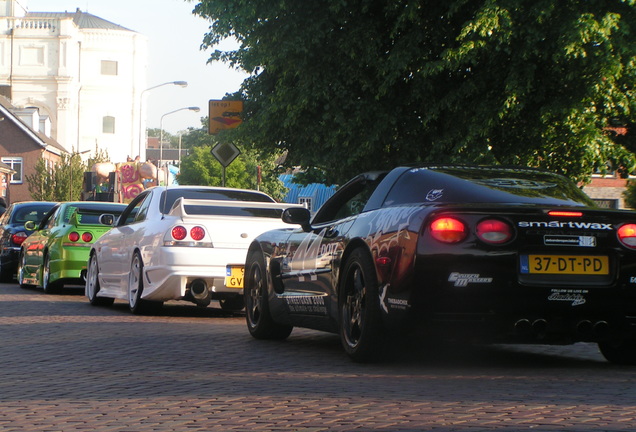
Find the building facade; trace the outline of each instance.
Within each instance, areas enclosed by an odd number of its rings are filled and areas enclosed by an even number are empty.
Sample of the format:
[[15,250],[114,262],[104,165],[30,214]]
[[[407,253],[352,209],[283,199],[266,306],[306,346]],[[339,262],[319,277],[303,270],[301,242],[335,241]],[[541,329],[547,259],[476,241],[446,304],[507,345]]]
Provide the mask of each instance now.
[[[0,164],[0,194],[7,203],[32,200],[27,178],[35,173],[37,162],[42,158],[47,166],[53,166],[60,162],[61,155],[67,152],[62,146],[40,131],[46,129],[46,119],[41,121],[36,110],[18,110],[4,97],[0,95]],[[9,171],[1,170],[5,164]]]
[[144,150],[141,141],[146,125],[140,111],[142,93],[146,86],[147,60],[147,39],[143,35],[78,9],[73,12],[31,12],[28,8],[28,0],[0,0],[0,94],[6,96],[20,109],[38,111],[40,118],[49,118],[51,137],[71,152],[91,152],[97,149],[107,151],[112,161],[119,162],[141,154]]

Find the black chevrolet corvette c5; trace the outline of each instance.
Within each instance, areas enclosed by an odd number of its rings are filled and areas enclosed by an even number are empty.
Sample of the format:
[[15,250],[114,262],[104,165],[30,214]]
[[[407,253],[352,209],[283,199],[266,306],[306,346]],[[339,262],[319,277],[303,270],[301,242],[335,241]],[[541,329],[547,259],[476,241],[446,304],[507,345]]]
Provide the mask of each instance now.
[[570,344],[580,341],[597,342],[604,357],[615,363],[636,364],[636,212],[599,208],[568,178],[543,171],[519,167],[431,165],[360,174],[343,186],[311,217],[302,207],[284,211],[283,220],[301,227],[269,231],[257,237],[248,250],[245,279],[246,318],[249,331],[256,339],[285,339],[295,326],[339,333],[345,351],[354,361],[371,361],[381,356],[394,338],[416,328],[435,336],[506,343]]

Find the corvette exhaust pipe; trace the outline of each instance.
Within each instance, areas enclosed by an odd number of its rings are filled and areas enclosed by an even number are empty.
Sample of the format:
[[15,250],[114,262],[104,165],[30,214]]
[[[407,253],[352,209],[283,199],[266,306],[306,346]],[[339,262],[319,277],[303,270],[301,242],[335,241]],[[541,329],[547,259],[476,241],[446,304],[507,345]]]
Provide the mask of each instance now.
[[531,333],[532,327],[530,321],[526,319],[519,319],[514,325],[515,330],[518,334],[523,335],[527,335]]
[[541,336],[545,335],[547,328],[547,321],[544,319],[536,319],[532,324],[532,329],[534,333]]
[[589,336],[592,334],[593,328],[591,321],[587,320],[583,320],[579,322],[578,322],[576,327],[576,331],[581,335],[585,336]]
[[594,324],[593,329],[595,335],[600,337],[604,337],[608,335],[609,333],[610,328],[609,324],[605,321],[599,321]]

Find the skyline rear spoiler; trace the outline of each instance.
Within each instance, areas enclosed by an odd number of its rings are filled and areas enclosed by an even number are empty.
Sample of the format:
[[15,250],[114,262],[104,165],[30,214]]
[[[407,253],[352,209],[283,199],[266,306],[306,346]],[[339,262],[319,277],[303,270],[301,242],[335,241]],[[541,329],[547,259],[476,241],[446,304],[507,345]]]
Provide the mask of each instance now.
[[181,217],[193,215],[186,211],[186,206],[209,207],[245,208],[248,209],[277,209],[284,210],[288,208],[298,207],[303,208],[306,206],[299,204],[265,202],[249,201],[227,200],[212,200],[190,199],[179,197],[174,203],[168,214],[169,215]]

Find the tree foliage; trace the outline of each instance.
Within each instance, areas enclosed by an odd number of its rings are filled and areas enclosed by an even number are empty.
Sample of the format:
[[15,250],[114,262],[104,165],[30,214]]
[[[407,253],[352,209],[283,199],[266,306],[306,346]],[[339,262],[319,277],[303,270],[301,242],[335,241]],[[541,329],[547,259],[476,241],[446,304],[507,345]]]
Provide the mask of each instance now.
[[[227,167],[225,175],[226,179],[225,186],[238,188],[260,190],[281,201],[287,191],[278,177],[281,172],[274,156],[261,154],[246,144],[239,141],[231,141],[242,153]],[[212,148],[224,139],[229,139],[228,134],[221,137],[210,135],[207,130],[207,122],[204,118],[203,125],[200,129],[189,128],[187,133],[182,136],[182,147],[190,150],[189,154],[181,159],[180,172],[177,178],[178,182],[185,185],[198,185],[221,186],[223,182],[223,167],[211,153]],[[260,184],[258,173],[260,168]]]
[[625,207],[632,209],[636,209],[636,182],[633,180],[629,180],[627,183],[627,187],[623,193],[623,197],[625,201]]
[[576,180],[586,180],[593,171],[610,163],[629,171],[635,168],[633,132],[620,142],[605,129],[613,123],[628,125],[636,121],[636,0],[453,0],[432,2],[423,0],[200,0],[193,12],[212,21],[210,32],[203,37],[204,49],[226,38],[236,38],[240,45],[233,51],[215,51],[210,60],[222,60],[251,74],[235,97],[245,100],[244,125],[229,133],[265,151],[287,153],[286,165],[313,169],[329,183],[340,182],[357,172],[416,162],[450,162],[516,164],[541,167],[565,174]]
[[95,163],[104,162],[109,162],[110,159],[107,152],[100,149],[96,148],[94,156],[89,157],[87,161],[83,161],[80,154],[76,152],[62,154],[60,160],[53,166],[47,165],[47,162],[41,158],[36,162],[34,173],[26,176],[27,186],[33,200],[46,201],[72,201],[81,200],[83,188],[84,172],[88,171]]

